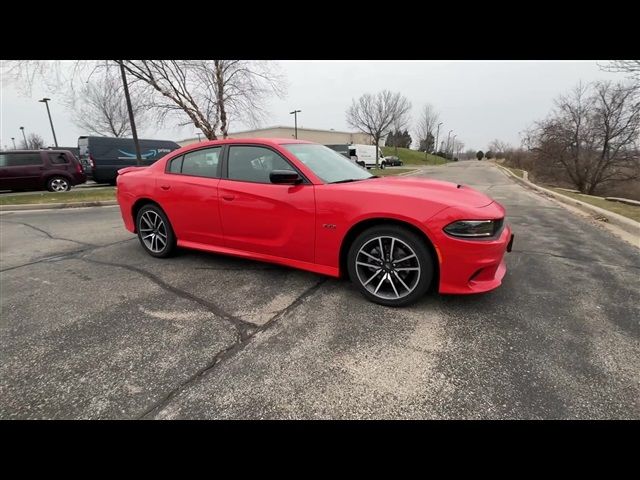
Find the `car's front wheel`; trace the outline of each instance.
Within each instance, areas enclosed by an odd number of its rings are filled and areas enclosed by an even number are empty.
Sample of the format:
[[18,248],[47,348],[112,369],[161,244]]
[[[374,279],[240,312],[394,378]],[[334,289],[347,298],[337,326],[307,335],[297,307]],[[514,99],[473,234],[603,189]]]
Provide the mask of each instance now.
[[50,178],[47,182],[47,189],[51,192],[58,192],[69,191],[71,187],[70,182],[64,177],[57,176]]
[[372,301],[386,306],[399,307],[409,305],[423,296],[427,291],[433,279],[433,262],[424,239],[407,229],[393,225],[383,225],[372,227],[361,233],[351,245],[348,255],[348,270],[351,279],[365,297]]
[[141,244],[148,254],[155,257],[162,258],[170,256],[175,251],[176,241],[175,235],[167,217],[163,211],[158,206],[151,204],[143,206],[138,212],[136,219],[136,224],[138,236]]

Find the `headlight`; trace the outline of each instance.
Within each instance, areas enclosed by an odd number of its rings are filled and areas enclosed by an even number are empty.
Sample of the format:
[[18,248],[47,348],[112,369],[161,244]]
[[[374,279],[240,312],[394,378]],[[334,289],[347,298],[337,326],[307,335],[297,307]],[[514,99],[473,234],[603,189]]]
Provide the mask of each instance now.
[[491,237],[500,229],[503,219],[498,220],[465,220],[453,222],[445,227],[444,231],[450,235],[458,237],[476,238],[481,237]]

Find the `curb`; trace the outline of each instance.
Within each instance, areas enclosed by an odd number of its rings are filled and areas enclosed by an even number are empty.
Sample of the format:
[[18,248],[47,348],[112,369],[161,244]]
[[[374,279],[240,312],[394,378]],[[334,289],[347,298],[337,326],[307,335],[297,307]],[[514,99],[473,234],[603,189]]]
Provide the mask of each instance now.
[[40,210],[43,209],[58,209],[73,208],[86,207],[109,206],[116,205],[118,204],[116,200],[109,200],[105,201],[80,202],[62,203],[33,204],[17,205],[0,205],[0,212],[9,211]]
[[[595,214],[604,219],[608,222],[635,236],[640,237],[640,223],[618,214],[587,203],[561,194],[556,192],[539,186],[526,179],[522,179],[507,169],[499,165],[495,164],[500,169],[519,183],[534,189],[563,203],[575,206],[588,213]],[[525,177],[528,177],[528,173],[525,170]]]

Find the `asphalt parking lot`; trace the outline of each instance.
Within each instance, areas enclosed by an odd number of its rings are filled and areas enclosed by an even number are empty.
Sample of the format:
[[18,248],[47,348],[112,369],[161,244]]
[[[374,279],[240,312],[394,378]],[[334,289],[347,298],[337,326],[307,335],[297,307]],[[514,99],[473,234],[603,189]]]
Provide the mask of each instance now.
[[298,419],[512,419],[640,419],[640,250],[546,198],[525,189],[485,162],[469,161],[425,169],[419,174],[464,183],[485,191],[505,206],[515,234],[514,250],[507,257],[508,270],[502,286],[494,292],[473,296],[425,296],[417,305],[402,309],[386,308],[366,301],[350,283],[283,267],[186,250],[165,261],[145,255],[136,237],[124,229],[117,206],[0,214],[0,419],[21,418]]

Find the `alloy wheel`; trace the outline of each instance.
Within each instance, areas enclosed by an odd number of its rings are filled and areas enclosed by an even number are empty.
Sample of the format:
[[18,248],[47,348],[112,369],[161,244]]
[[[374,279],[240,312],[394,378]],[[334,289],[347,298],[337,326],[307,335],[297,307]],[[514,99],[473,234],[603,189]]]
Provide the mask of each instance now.
[[355,269],[360,283],[373,295],[384,300],[395,300],[403,298],[412,293],[416,288],[420,280],[421,270],[419,259],[414,250],[406,243],[398,238],[391,236],[378,236],[366,242],[359,250],[356,256]]
[[167,238],[168,238],[166,225],[158,213],[152,210],[147,210],[141,214],[139,229],[142,241],[143,241],[145,246],[153,253],[159,253],[163,251],[167,244]]

